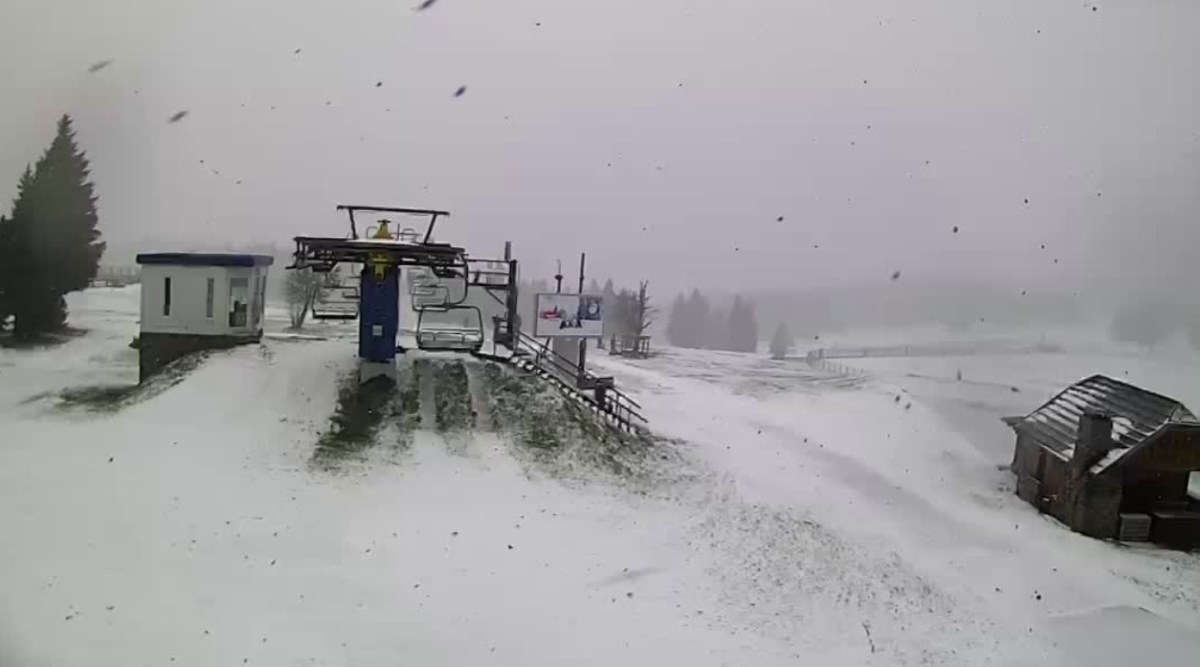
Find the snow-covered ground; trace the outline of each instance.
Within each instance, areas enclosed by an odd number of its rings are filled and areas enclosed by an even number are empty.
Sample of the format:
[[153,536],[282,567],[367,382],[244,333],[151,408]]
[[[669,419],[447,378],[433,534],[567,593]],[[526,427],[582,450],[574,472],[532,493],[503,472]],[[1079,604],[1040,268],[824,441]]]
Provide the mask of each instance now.
[[[0,665],[262,664],[273,665],[643,664],[744,665],[1102,665],[1133,652],[1186,664],[1200,657],[1200,555],[1121,547],[1074,535],[1017,500],[1005,469],[1012,443],[997,418],[1029,410],[1063,384],[1092,372],[1125,370],[1082,355],[1004,360],[873,360],[852,377],[750,355],[672,350],[643,362],[591,355],[642,403],[656,432],[670,439],[678,474],[651,488],[581,471],[564,476],[528,464],[508,435],[484,428],[457,432],[418,431],[405,447],[381,447],[366,461],[333,473],[307,464],[334,408],[340,378],[354,371],[353,325],[313,326],[320,340],[268,336],[262,344],[213,355],[178,383],[117,410],[92,412],[58,402],[64,388],[135,381],[136,289],[94,290],[71,296],[72,322],[89,332],[57,348],[0,353]],[[1189,401],[1185,369],[1129,364],[1130,375],[1164,371],[1151,386]],[[272,310],[268,331],[282,329],[282,313]]]

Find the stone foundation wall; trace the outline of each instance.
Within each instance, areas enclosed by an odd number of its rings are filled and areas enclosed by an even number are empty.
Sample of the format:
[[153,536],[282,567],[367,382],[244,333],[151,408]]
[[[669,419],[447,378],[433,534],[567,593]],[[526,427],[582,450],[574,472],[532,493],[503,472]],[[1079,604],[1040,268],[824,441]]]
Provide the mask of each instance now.
[[138,339],[139,359],[139,382],[144,382],[172,362],[188,354],[206,350],[215,350],[226,349],[244,344],[258,342],[261,338],[261,332],[250,335],[206,335],[141,332]]

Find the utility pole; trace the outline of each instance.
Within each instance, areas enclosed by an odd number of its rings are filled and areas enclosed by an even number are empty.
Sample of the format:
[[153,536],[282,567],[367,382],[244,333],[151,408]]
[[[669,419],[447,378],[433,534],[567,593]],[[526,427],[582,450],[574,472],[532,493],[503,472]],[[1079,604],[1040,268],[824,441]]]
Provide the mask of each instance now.
[[506,324],[505,337],[509,348],[515,351],[517,349],[519,330],[519,291],[517,271],[517,263],[512,256],[512,241],[506,241],[504,248],[504,260],[508,274],[507,278],[508,288],[506,293],[505,314]]
[[561,264],[561,260],[557,260],[557,271],[555,275],[556,285],[556,293],[561,293],[562,283],[563,278]]
[[[578,375],[577,386],[582,386],[586,371],[587,337],[580,337],[578,344],[579,348],[578,359]],[[586,257],[586,253],[581,253],[579,271],[578,289],[577,294],[582,295],[584,288]]]

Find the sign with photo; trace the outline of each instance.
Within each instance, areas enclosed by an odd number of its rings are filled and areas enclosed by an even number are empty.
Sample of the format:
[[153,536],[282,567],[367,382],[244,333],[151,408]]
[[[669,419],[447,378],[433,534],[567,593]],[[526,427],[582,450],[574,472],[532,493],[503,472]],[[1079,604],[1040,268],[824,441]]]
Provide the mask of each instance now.
[[600,295],[589,295],[542,293],[537,295],[534,333],[535,337],[601,337],[603,333],[603,301]]

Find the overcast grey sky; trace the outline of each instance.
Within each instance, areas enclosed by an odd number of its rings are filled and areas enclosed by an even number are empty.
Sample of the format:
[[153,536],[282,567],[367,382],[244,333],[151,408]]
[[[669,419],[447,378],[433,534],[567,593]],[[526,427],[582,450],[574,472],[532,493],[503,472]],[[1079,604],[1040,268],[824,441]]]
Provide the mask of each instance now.
[[[8,0],[0,11],[0,190],[6,212],[20,170],[46,147],[59,113],[70,112],[93,165],[105,237],[124,244],[147,236],[286,243],[295,234],[343,233],[336,202],[431,206],[453,211],[441,239],[464,244],[478,256],[497,255],[504,239],[514,240],[527,277],[551,273],[556,256],[572,267],[584,249],[596,276],[647,277],[664,291],[690,287],[787,288],[884,284],[896,269],[911,281],[968,279],[1024,286],[1081,286],[1108,267],[1146,278],[1193,275],[1181,248],[1200,239],[1200,84],[1200,3],[1190,0],[1109,0],[1097,3],[1053,0],[440,0],[426,12],[412,11],[419,0],[108,0]],[[114,62],[95,74],[87,67],[106,58]],[[181,109],[190,114],[176,124],[166,120]]]

